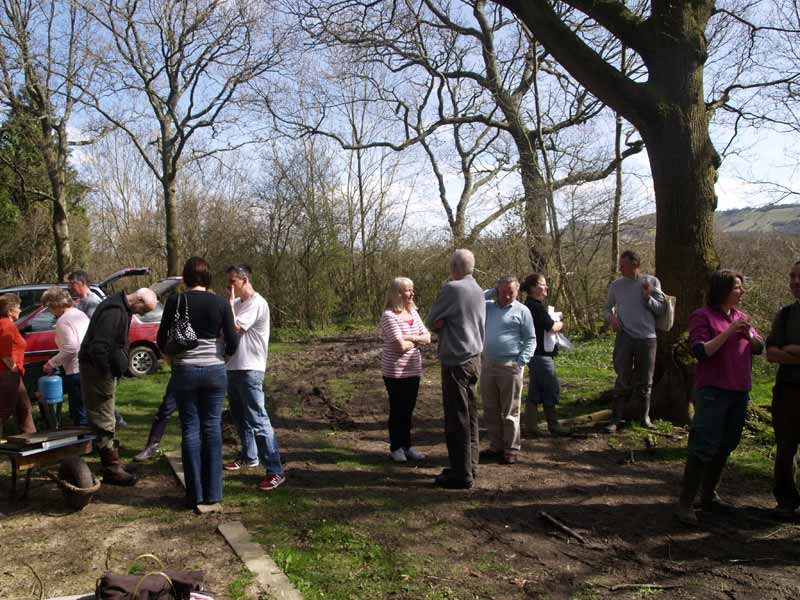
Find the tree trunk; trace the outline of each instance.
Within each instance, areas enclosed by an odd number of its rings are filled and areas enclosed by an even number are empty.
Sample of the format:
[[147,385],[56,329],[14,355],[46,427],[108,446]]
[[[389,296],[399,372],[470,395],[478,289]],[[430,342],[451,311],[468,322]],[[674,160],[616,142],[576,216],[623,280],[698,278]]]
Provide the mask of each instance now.
[[[41,128],[42,132],[41,149],[47,172],[52,194],[52,229],[56,253],[57,273],[58,281],[63,281],[73,266],[73,258],[71,249],[66,198],[66,133],[53,130],[47,119],[41,119]],[[54,134],[64,138],[55,141],[60,148],[53,148]]]
[[609,284],[616,279],[618,271],[619,249],[619,222],[622,197],[622,172],[621,153],[622,115],[616,114],[615,139],[615,157],[618,162],[615,171],[615,189],[610,222],[611,229],[610,233],[611,239],[610,259]]
[[716,202],[714,187],[720,160],[709,137],[707,118],[700,84],[697,96],[700,101],[681,110],[674,108],[664,113],[665,117],[657,127],[640,128],[648,150],[656,198],[656,255],[657,275],[665,292],[676,297],[675,323],[671,331],[659,336],[653,411],[655,416],[681,423],[688,422],[688,408],[691,391],[691,368],[685,356],[681,356],[679,340],[686,330],[690,313],[702,305],[710,275],[719,265],[713,242],[713,218]]

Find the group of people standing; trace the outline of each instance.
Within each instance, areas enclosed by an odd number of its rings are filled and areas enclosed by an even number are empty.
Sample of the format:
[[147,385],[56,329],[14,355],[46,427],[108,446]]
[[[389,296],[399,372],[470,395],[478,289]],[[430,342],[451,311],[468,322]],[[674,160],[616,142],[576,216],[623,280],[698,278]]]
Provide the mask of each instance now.
[[[538,407],[541,403],[551,435],[570,434],[556,419],[561,390],[554,362],[563,339],[561,315],[545,304],[549,289],[542,273],[530,274],[521,285],[515,276],[501,277],[491,289],[483,290],[474,279],[475,258],[469,250],[460,249],[450,257],[450,274],[423,322],[416,308],[412,280],[398,276],[389,286],[381,322],[383,377],[390,404],[388,423],[391,459],[396,462],[419,461],[426,457],[412,442],[412,421],[422,374],[421,347],[431,343],[431,331],[437,332],[446,443],[449,463],[433,482],[448,489],[472,488],[481,462],[517,463],[521,436],[520,412],[525,366],[529,368],[527,423],[530,435],[540,435]],[[227,297],[212,293],[209,264],[194,256],[185,263],[182,275],[186,291],[167,300],[156,342],[173,367],[165,395],[140,461],[152,457],[171,413],[179,409],[188,504],[200,512],[215,510],[222,498],[222,471],[264,466],[266,473],[257,488],[271,491],[286,481],[277,441],[267,412],[263,384],[267,364],[270,321],[268,302],[253,288],[250,267],[237,264],[226,269]],[[790,272],[790,288],[796,300],[779,311],[765,342],[738,307],[745,290],[743,274],[726,269],[712,274],[704,306],[689,316],[689,341],[697,363],[694,374],[694,411],[681,490],[674,514],[682,524],[697,525],[696,506],[707,512],[733,509],[716,493],[723,469],[742,436],[751,386],[752,357],[766,349],[768,361],[780,364],[773,393],[772,414],[777,446],[773,490],[781,513],[796,516],[800,507],[794,464],[800,438],[800,261]],[[112,295],[101,302],[90,290],[85,272],[72,273],[68,287],[80,299],[76,305],[65,288],[50,287],[41,298],[56,318],[56,341],[59,351],[42,368],[48,374],[62,368],[73,423],[92,427],[107,483],[132,486],[136,479],[121,462],[113,439],[120,420],[115,410],[116,379],[126,371],[130,316],[154,310],[158,299],[150,288]],[[625,410],[649,429],[658,319],[672,309],[657,278],[640,273],[640,258],[628,249],[620,257],[621,277],[610,284],[604,317],[616,334],[613,357],[616,380],[609,434],[618,430]],[[35,432],[30,401],[23,385],[25,340],[14,326],[21,310],[18,296],[0,295],[0,426],[14,413],[22,432]],[[242,444],[239,457],[223,465],[221,419],[225,395]],[[177,321],[191,329],[197,342],[190,349],[175,351],[171,341]],[[479,451],[477,385],[479,381],[489,447]],[[519,290],[527,293],[524,305],[518,301]]]
[[[413,301],[413,281],[397,277],[390,286],[381,325],[384,346],[383,374],[390,401],[389,429],[391,459],[400,462],[425,458],[411,443],[411,418],[416,402],[422,368],[419,346],[430,343],[430,330],[437,332],[446,440],[449,464],[435,479],[435,485],[453,489],[469,489],[475,484],[480,461],[491,460],[513,465],[520,448],[520,412],[524,366],[529,366],[528,413],[532,435],[538,434],[538,405],[542,403],[550,432],[556,436],[570,433],[558,423],[555,410],[561,392],[554,362],[562,325],[559,314],[543,304],[547,294],[547,280],[538,272],[527,277],[521,287],[513,275],[500,278],[493,289],[483,291],[473,277],[474,257],[468,250],[457,250],[450,259],[450,280],[443,285],[423,324]],[[794,463],[800,441],[800,269],[799,261],[790,272],[790,288],[797,301],[780,310],[765,343],[751,324],[748,316],[737,308],[744,293],[743,274],[725,269],[711,275],[705,306],[693,312],[689,321],[689,340],[696,363],[694,379],[694,408],[682,487],[674,513],[681,523],[694,526],[698,523],[694,500],[700,494],[699,508],[707,512],[733,509],[716,492],[726,463],[741,439],[751,387],[752,357],[767,348],[767,360],[780,364],[773,393],[772,413],[777,445],[774,474],[774,493],[780,513],[800,517],[800,493],[796,487]],[[616,335],[612,360],[616,376],[610,423],[604,428],[609,434],[617,431],[626,410],[645,428],[653,428],[650,413],[659,321],[673,309],[657,278],[640,272],[640,257],[628,249],[620,255],[620,277],[610,284],[604,317]],[[479,452],[477,400],[476,388],[479,381],[489,447]],[[528,294],[524,306],[516,300],[519,289]]]
[[[449,465],[434,479],[437,486],[453,489],[468,489],[473,486],[481,459],[510,464],[517,462],[521,445],[520,416],[524,368],[530,364],[531,379],[528,395],[532,407],[531,434],[538,432],[537,404],[543,404],[550,432],[559,436],[569,432],[557,422],[555,408],[559,400],[560,388],[553,361],[559,347],[553,340],[548,347],[544,340],[561,332],[560,316],[546,308],[543,303],[547,295],[547,282],[543,275],[537,273],[527,277],[522,287],[528,296],[525,306],[517,300],[521,285],[516,277],[509,276],[499,279],[494,288],[482,290],[473,277],[475,258],[469,250],[459,249],[450,259],[450,279],[441,289],[424,323],[416,310],[412,280],[398,277],[390,285],[381,322],[383,345],[382,370],[390,405],[389,422],[390,454],[393,461],[421,460],[425,456],[411,444],[411,419],[418,393],[422,369],[420,347],[431,342],[430,330],[437,332],[445,426]],[[477,387],[478,380],[490,447],[480,452],[478,436]]]
[[[181,422],[181,446],[188,505],[200,512],[217,511],[223,496],[222,471],[264,465],[266,474],[257,487],[262,490],[273,490],[284,483],[285,477],[276,437],[267,413],[263,385],[267,363],[270,319],[268,302],[253,288],[250,268],[243,264],[226,268],[227,292],[225,299],[210,290],[211,275],[208,263],[200,257],[193,257],[185,262],[182,274],[186,291],[167,300],[157,337],[158,346],[171,362],[172,370],[165,402],[173,394]],[[221,419],[226,393],[228,398],[231,414],[240,436],[241,455],[232,462],[223,464]],[[172,343],[173,328],[178,320],[188,321],[196,339],[194,347],[176,352]],[[158,413],[163,418],[165,410]]]

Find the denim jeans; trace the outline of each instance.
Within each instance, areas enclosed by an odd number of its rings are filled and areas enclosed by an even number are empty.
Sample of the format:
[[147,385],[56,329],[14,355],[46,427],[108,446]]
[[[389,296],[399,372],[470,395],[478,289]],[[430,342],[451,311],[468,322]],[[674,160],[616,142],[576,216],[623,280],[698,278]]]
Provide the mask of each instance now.
[[183,365],[173,367],[172,378],[179,411],[182,430],[182,456],[188,501],[193,505],[213,503],[222,501],[222,448],[221,417],[227,381],[224,365],[200,367]]
[[84,426],[88,425],[88,420],[82,397],[80,377],[80,373],[76,373],[69,375],[62,375],[64,389],[68,395],[69,403],[69,411],[72,422],[76,426]]
[[228,395],[231,414],[238,429],[241,443],[241,459],[246,463],[253,463],[258,459],[266,468],[267,474],[283,474],[283,470],[277,440],[267,412],[263,387],[264,371],[254,370],[229,370],[228,375]]
[[732,391],[710,386],[696,390],[695,403],[695,412],[691,425],[687,449],[689,454],[706,463],[716,458],[727,457],[735,450],[739,443],[745,422],[749,397],[748,392]]

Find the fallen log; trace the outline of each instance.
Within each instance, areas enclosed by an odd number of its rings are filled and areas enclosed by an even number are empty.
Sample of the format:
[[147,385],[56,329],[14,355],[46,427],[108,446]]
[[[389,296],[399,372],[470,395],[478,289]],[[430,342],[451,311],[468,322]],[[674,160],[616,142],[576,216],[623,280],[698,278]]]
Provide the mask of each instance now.
[[612,411],[608,408],[603,410],[566,419],[560,419],[559,422],[561,425],[570,426],[603,422],[610,420]]

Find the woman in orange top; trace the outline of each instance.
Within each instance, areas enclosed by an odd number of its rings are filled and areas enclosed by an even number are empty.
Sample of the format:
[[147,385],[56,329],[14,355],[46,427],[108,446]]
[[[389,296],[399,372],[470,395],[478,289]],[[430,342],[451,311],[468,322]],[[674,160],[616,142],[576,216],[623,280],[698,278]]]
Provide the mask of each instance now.
[[0,433],[11,414],[15,412],[18,425],[23,433],[34,433],[36,429],[32,418],[31,403],[22,380],[24,373],[24,355],[26,343],[15,324],[20,315],[20,298],[15,294],[0,295]]

